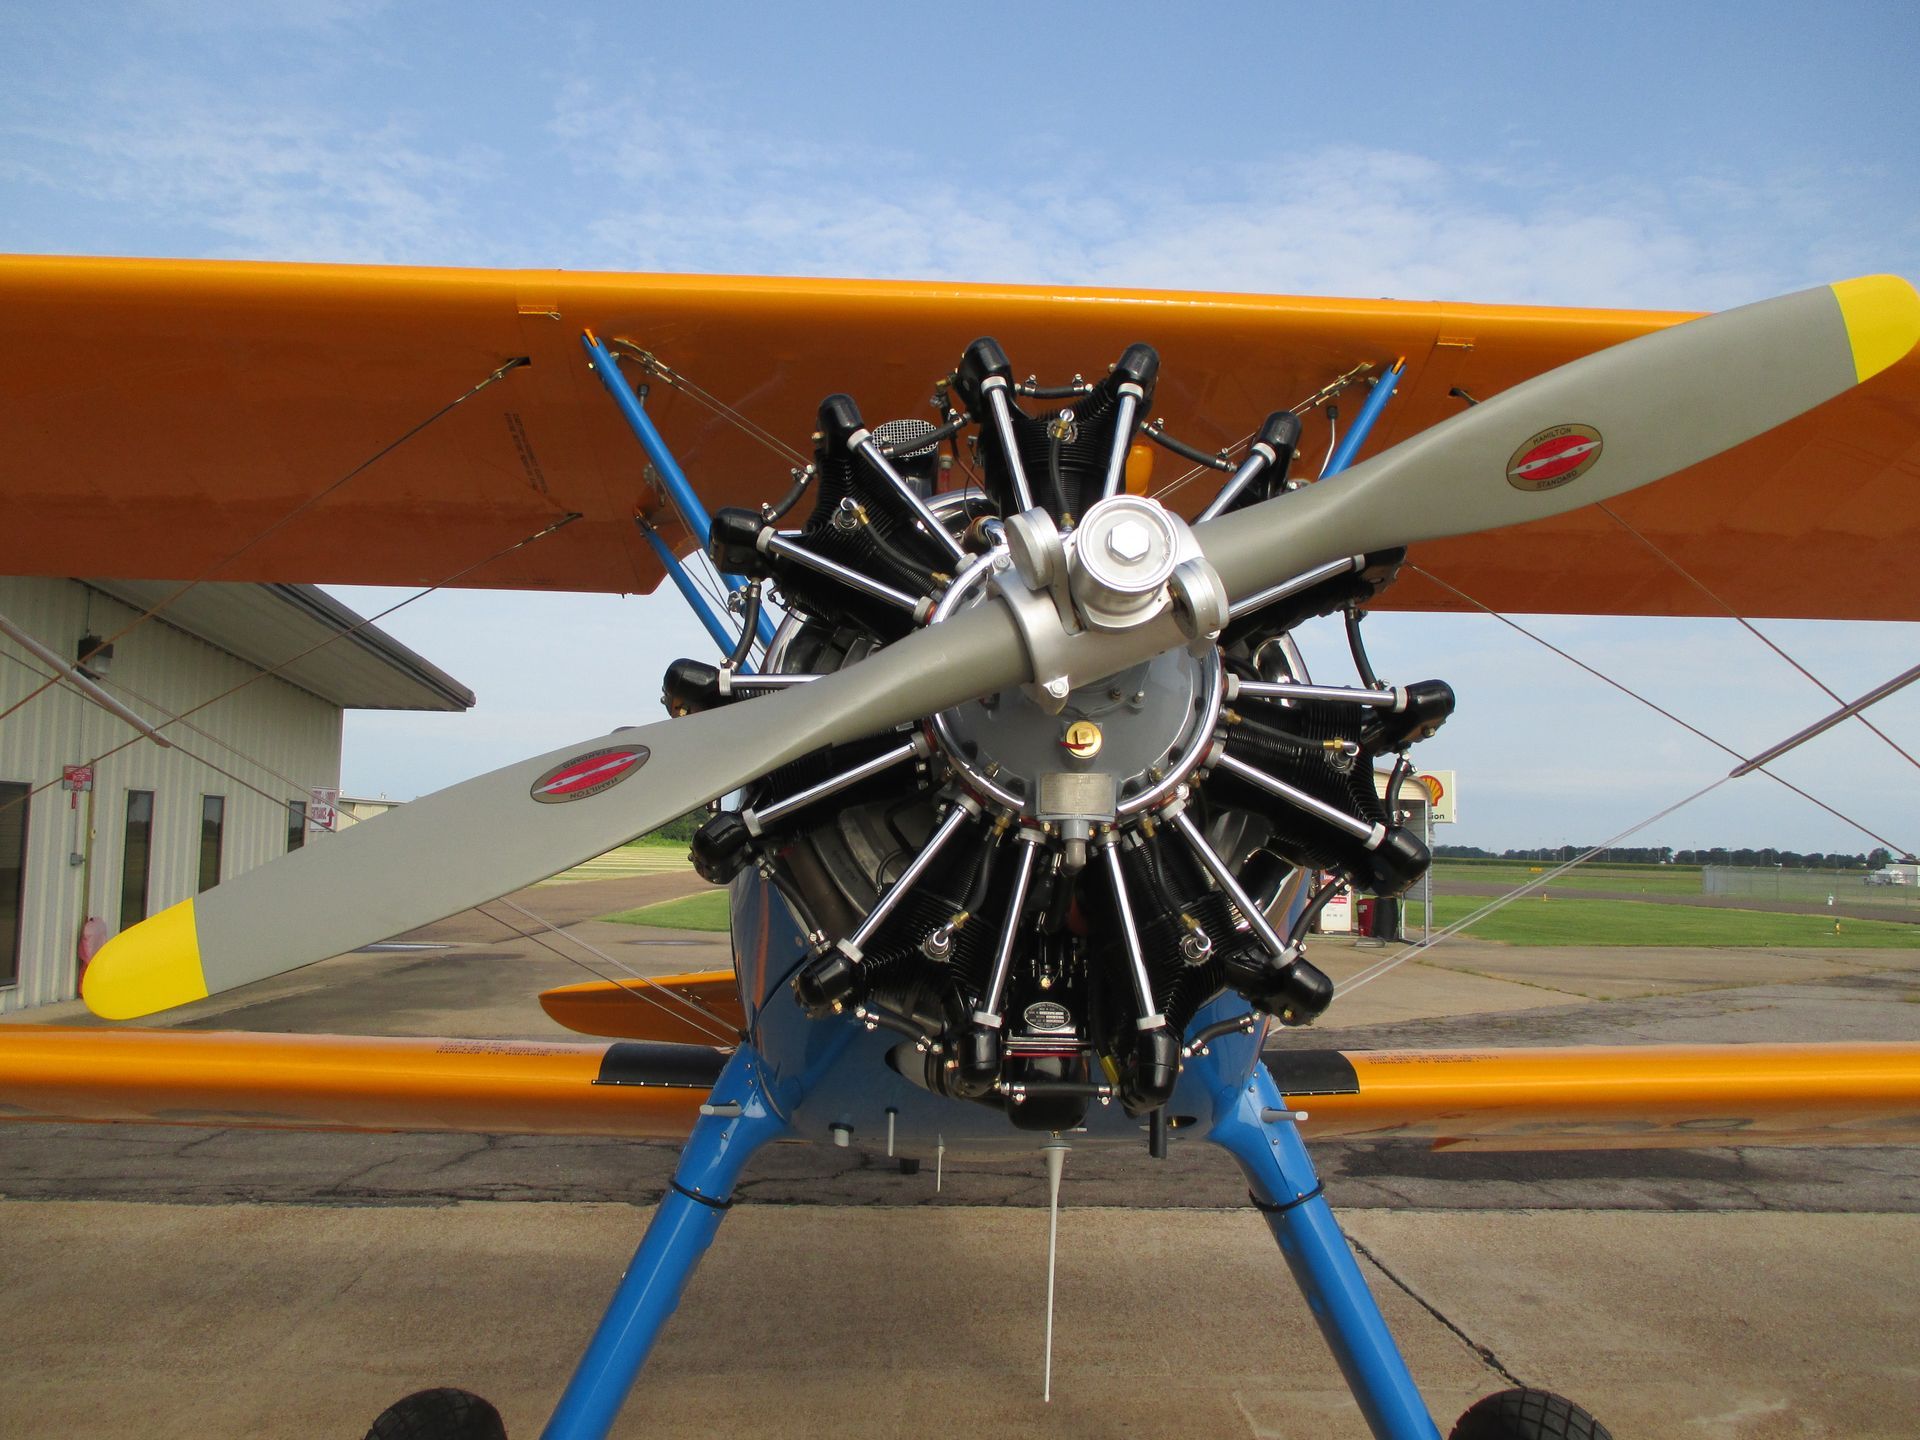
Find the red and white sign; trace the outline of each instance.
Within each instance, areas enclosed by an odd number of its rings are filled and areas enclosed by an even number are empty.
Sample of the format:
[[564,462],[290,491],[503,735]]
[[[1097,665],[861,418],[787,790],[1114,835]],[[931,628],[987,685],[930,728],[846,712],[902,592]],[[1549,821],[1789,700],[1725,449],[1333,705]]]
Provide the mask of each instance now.
[[[1449,769],[1423,772],[1408,776],[1404,782],[1401,793],[1395,800],[1395,805],[1401,807],[1424,799],[1428,805],[1431,822],[1437,825],[1457,822],[1457,777],[1455,771]],[[1391,772],[1375,771],[1376,791],[1385,802],[1386,783]]]
[[[1355,916],[1352,894],[1343,891],[1329,899],[1317,918],[1317,930],[1324,934],[1353,934]],[[1321,883],[1327,883],[1324,876]]]
[[63,774],[61,784],[63,789],[79,793],[91,792],[94,787],[94,771],[91,765],[65,765],[63,769]]
[[338,787],[312,787],[309,792],[307,819],[309,829],[331,831],[337,829],[339,792]]

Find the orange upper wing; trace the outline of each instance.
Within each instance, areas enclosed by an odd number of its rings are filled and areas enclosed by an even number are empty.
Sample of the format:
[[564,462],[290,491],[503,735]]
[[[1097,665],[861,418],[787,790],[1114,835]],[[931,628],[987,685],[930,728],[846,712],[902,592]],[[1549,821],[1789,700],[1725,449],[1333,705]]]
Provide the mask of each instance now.
[[[1241,438],[1271,409],[1297,402],[1356,365],[1407,360],[1407,373],[1369,448],[1374,451],[1458,412],[1457,388],[1482,400],[1546,368],[1687,317],[1669,314],[977,285],[20,257],[0,260],[1,573],[195,578],[397,584],[440,583],[573,511],[585,518],[537,544],[458,575],[458,585],[613,591],[651,590],[660,572],[630,518],[652,514],[685,547],[646,478],[644,459],[584,362],[581,331],[632,341],[798,452],[807,452],[815,405],[830,390],[852,392],[870,420],[931,415],[927,397],[973,337],[996,334],[1021,369],[1055,381],[1103,365],[1134,339],[1155,343],[1164,359],[1156,410],[1179,437],[1208,450]],[[1920,619],[1920,594],[1906,563],[1920,537],[1920,359],[1911,357],[1856,391],[1727,455],[1615,503],[1624,516],[1742,614]],[[1716,605],[1592,508],[1516,530],[1419,546],[1418,563],[1497,608],[1521,611],[1715,615]],[[647,403],[710,507],[756,502],[786,488],[786,462],[689,394],[655,382]],[[1452,608],[1452,598],[1410,575],[1387,598],[1405,608]],[[531,362],[432,420],[508,360]],[[1212,488],[1204,476],[1168,497],[1195,510]],[[1302,443],[1311,469],[1327,439],[1317,414]],[[1185,468],[1160,453],[1157,486]]]

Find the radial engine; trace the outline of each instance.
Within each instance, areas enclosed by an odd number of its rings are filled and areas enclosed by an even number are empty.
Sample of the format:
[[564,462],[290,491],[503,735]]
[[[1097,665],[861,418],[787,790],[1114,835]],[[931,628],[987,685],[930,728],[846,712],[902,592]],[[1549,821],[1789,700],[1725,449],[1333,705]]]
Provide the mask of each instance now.
[[[890,1059],[904,1075],[941,1094],[997,1106],[1021,1129],[1070,1129],[1095,1100],[1145,1115],[1170,1098],[1184,1057],[1212,1037],[1187,1033],[1203,1004],[1229,990],[1286,1026],[1309,1023],[1328,1007],[1334,987],[1302,952],[1311,917],[1340,889],[1398,895],[1427,869],[1429,851],[1379,796],[1377,762],[1390,762],[1390,797],[1410,769],[1404,752],[1450,715],[1454,694],[1439,680],[1394,687],[1376,681],[1360,641],[1361,608],[1395,578],[1403,550],[1358,556],[1229,604],[1185,519],[1126,483],[1146,439],[1230,473],[1200,521],[1287,491],[1301,423],[1291,410],[1269,416],[1236,466],[1202,455],[1148,424],[1160,362],[1150,346],[1130,345],[1102,379],[1049,388],[1019,382],[997,342],[979,339],[935,391],[941,424],[900,420],[869,430],[852,398],[833,394],[820,405],[813,460],[781,505],[716,514],[710,556],[721,571],[747,575],[745,637],[753,635],[764,586],[776,587],[787,614],[758,674],[745,674],[746,641],[726,665],[677,660],[663,682],[668,709],[684,715],[811,680],[998,595],[1009,604],[1044,678],[852,743],[822,749],[759,779],[701,825],[691,849],[701,875],[721,883],[756,865],[791,903],[813,943],[791,984],[812,1015],[846,1012],[902,1035]],[[1187,642],[1085,684],[1046,677],[1048,637],[1125,629],[1171,612]],[[1345,610],[1359,686],[1314,685],[1291,634],[1307,618]],[[810,489],[813,506],[798,529],[781,525]],[[971,483],[941,488],[957,466]]]

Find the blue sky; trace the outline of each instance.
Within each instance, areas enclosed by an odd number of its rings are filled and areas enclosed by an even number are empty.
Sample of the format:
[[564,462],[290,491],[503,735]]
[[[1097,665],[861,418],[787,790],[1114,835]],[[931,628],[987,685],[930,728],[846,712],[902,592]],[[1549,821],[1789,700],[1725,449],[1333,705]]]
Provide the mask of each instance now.
[[[1920,48],[1920,13],[1904,5],[1848,6],[1300,6],[806,7],[403,5],[310,0],[282,5],[9,7],[0,14],[0,250],[965,278],[1573,304],[1720,307],[1861,271],[1920,275],[1920,151],[1906,71]],[[1461,771],[1462,842],[1500,846],[1597,838],[1651,813],[1724,769],[1715,752],[1484,619],[1382,618],[1369,628],[1383,673],[1454,680],[1462,713],[1421,757]],[[616,724],[653,717],[664,660],[705,646],[668,599],[435,595],[395,617],[389,628],[478,689],[482,705],[468,718],[357,716],[349,723],[348,788],[407,795]],[[1728,622],[1592,620],[1541,621],[1551,637],[1739,747],[1760,747],[1822,713],[1825,699]],[[1833,736],[1782,765],[1794,780],[1905,844],[1920,844],[1920,774],[1865,733]],[[1858,849],[1872,843],[1758,778],[1741,782],[1648,832],[1654,841]],[[1837,690],[1851,695],[1912,664],[1920,626],[1795,624],[1768,628]],[[1920,696],[1905,695],[1878,716],[1910,749],[1920,745]],[[558,629],[581,639],[578,654],[552,651]],[[390,597],[345,591],[368,611]]]

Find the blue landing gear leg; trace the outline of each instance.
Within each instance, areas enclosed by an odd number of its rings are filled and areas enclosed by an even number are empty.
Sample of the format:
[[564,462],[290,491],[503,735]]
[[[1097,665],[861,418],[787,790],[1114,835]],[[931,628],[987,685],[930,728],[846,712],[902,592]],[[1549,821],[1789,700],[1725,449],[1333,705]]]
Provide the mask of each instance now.
[[543,1434],[546,1440],[604,1440],[658,1335],[677,1306],[684,1287],[718,1229],[741,1171],[761,1146],[787,1132],[786,1123],[772,1110],[760,1086],[758,1054],[743,1044],[726,1067],[684,1149],[671,1184]]
[[1208,1138],[1229,1151],[1247,1176],[1255,1205],[1261,1209],[1375,1437],[1379,1440],[1438,1440],[1438,1432],[1330,1209],[1295,1123],[1289,1118],[1265,1120],[1262,1112],[1283,1110],[1283,1100],[1264,1065],[1256,1063],[1246,1084],[1216,1093],[1217,1116]]

